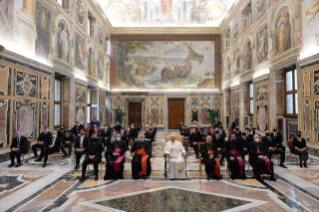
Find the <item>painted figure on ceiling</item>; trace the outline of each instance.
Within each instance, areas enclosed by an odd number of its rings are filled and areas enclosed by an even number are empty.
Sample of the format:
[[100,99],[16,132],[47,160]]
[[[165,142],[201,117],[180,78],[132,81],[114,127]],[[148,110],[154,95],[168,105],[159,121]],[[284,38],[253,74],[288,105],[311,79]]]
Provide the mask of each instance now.
[[171,11],[171,9],[173,5],[173,0],[161,0],[161,9],[164,14],[169,15],[169,14]]
[[85,53],[83,45],[83,40],[80,38],[78,38],[77,42],[76,59],[76,67],[77,67],[82,70],[84,69],[85,61],[84,53]]
[[268,55],[268,50],[267,33],[267,28],[263,28],[257,35],[257,39],[258,43],[257,48],[257,59],[258,63],[261,63],[265,60],[263,59],[267,59]]
[[89,50],[88,66],[89,71],[88,69],[89,76],[90,74],[94,79],[95,75],[94,60],[94,51],[92,47],[90,47]]
[[77,18],[80,24],[82,25],[84,23],[85,15],[85,11],[84,2],[83,4],[82,0],[78,0],[77,3]]
[[58,40],[58,58],[62,59],[64,61],[68,62],[69,48],[69,38],[70,36],[69,31],[66,25],[62,23],[61,23],[57,26],[59,27]]

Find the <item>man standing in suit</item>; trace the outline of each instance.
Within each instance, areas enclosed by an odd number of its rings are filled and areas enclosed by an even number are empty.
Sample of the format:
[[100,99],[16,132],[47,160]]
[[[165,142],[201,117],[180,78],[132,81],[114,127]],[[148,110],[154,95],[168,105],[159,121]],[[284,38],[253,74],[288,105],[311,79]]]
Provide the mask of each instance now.
[[213,135],[213,142],[215,145],[217,149],[217,151],[221,153],[222,155],[222,157],[220,159],[220,165],[223,166],[223,162],[225,155],[225,146],[224,141],[225,143],[225,137],[219,134],[219,129],[217,126],[215,129],[215,135]]
[[132,140],[135,141],[136,140],[138,136],[138,132],[137,128],[134,127],[134,124],[131,124],[130,132],[132,137]]
[[41,133],[39,137],[38,138],[38,143],[37,143],[33,145],[32,144],[32,148],[34,155],[33,159],[34,158],[38,158],[37,149],[37,148],[41,148],[41,154],[43,154],[44,148],[48,146],[48,139],[51,138],[51,133],[49,132],[49,128],[47,125],[45,128],[45,131]]
[[63,157],[66,157],[67,155],[66,151],[65,151],[64,147],[68,147],[69,149],[68,153],[68,157],[70,157],[71,153],[71,151],[73,143],[74,137],[72,132],[70,132],[70,127],[68,127],[66,132],[63,133],[62,138],[62,145],[61,149],[64,154]]
[[42,151],[40,157],[35,161],[40,162],[44,156],[44,161],[43,168],[46,167],[46,163],[48,158],[48,155],[54,152],[58,152],[59,153],[61,145],[61,138],[57,137],[57,132],[58,131],[54,130],[51,137],[48,141],[48,148],[47,146],[43,153]]
[[[101,133],[101,138],[103,139],[109,137],[111,132],[110,131],[109,127],[108,129],[108,124],[105,124],[103,131]],[[103,141],[102,142],[103,144]]]
[[27,145],[27,138],[23,136],[21,136],[20,131],[18,131],[14,134],[17,136],[12,139],[12,143],[10,147],[11,150],[10,155],[11,163],[9,166],[9,168],[13,167],[15,165],[14,161],[14,157],[18,158],[17,159],[17,163],[15,167],[20,167],[21,165],[21,153],[27,154],[26,153],[28,152]]
[[281,161],[280,166],[284,168],[288,168],[283,164],[285,161],[285,155],[286,147],[282,144],[283,140],[283,138],[280,132],[277,132],[277,127],[275,126],[273,126],[273,131],[270,135],[271,138],[275,141],[276,145],[276,150],[278,150],[280,151],[280,148],[282,153],[281,157]]
[[88,164],[93,163],[94,169],[95,178],[96,182],[99,178],[98,175],[99,170],[98,169],[98,165],[101,161],[103,148],[102,143],[98,141],[97,137],[94,135],[93,135],[89,143],[85,149],[86,156],[83,162],[82,171],[82,176],[80,179],[80,181],[84,181],[85,179],[85,175],[87,167]]
[[74,169],[76,170],[79,169],[79,165],[82,155],[85,154],[85,149],[87,146],[89,142],[89,138],[86,136],[85,135],[85,130],[83,129],[80,130],[80,136],[79,134],[76,138],[76,141],[74,147],[75,149],[76,165]]
[[123,128],[122,127],[119,123],[120,122],[116,122],[116,126],[115,124],[114,128],[116,131],[117,132],[121,132],[119,131]]

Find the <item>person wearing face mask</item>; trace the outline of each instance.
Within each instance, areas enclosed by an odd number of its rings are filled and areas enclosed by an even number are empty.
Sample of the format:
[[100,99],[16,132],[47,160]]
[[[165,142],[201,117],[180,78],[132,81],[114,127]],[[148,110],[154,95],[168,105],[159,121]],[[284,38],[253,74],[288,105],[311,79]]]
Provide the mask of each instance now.
[[245,173],[245,169],[243,157],[243,150],[241,144],[237,139],[235,134],[231,134],[231,140],[226,142],[225,147],[226,157],[229,164],[230,174],[232,180],[237,179],[247,179]]
[[252,141],[249,136],[247,136],[246,132],[247,132],[246,130],[242,130],[242,135],[238,137],[237,138],[243,149],[243,153],[242,156],[244,159],[245,154],[248,153],[248,150],[250,142]]
[[181,135],[185,137],[183,138],[186,138],[190,136],[190,131],[186,124],[185,124],[182,130],[182,131]]
[[101,126],[101,125],[99,121],[98,122],[96,115],[92,121],[91,120],[90,126],[92,129],[95,124],[98,128]]
[[180,126],[179,129],[181,136],[182,134],[183,129],[184,125],[183,122],[180,122]]
[[120,134],[116,134],[116,142],[112,143],[110,151],[110,156],[108,162],[107,160],[106,169],[104,180],[117,179],[124,179],[123,173],[124,169],[125,157],[125,153],[127,149],[126,144],[122,141],[121,136]]
[[282,155],[281,156],[280,166],[284,168],[288,168],[283,164],[285,160],[285,152],[277,147],[276,141],[275,138],[270,136],[270,133],[268,129],[265,133],[265,135],[262,139],[262,142],[266,145],[269,150],[268,150],[270,161],[274,153]]
[[52,133],[52,135],[48,140],[48,145],[45,149],[41,154],[40,157],[35,161],[40,162],[44,156],[44,161],[43,168],[46,167],[46,163],[48,158],[48,155],[54,152],[58,152],[59,154],[60,150],[61,142],[61,138],[57,137],[57,132],[55,129]]
[[207,175],[207,180],[210,180],[211,178],[219,180],[220,179],[222,179],[222,176],[220,172],[220,164],[217,157],[217,150],[216,146],[212,143],[212,137],[208,135],[206,138],[206,143],[202,144],[200,150],[203,158],[205,162],[205,171]]
[[254,141],[250,143],[249,150],[249,162],[251,165],[253,169],[254,177],[255,175],[256,180],[261,180],[261,179],[260,175],[265,174],[267,174],[271,176],[270,180],[276,181],[274,174],[273,164],[268,157],[268,149],[266,145],[262,142],[260,142],[260,138],[258,134],[255,134],[253,138],[254,138]]
[[109,137],[111,133],[110,129],[108,128],[108,124],[105,124],[104,128],[101,133],[102,143],[105,143],[103,141],[107,139],[107,137]]
[[85,149],[87,146],[89,142],[89,138],[86,136],[85,135],[85,129],[81,129],[80,131],[80,135],[76,136],[76,141],[74,147],[75,149],[76,165],[74,169],[76,170],[79,169],[79,165],[82,155],[85,154]]
[[305,139],[301,137],[301,131],[297,131],[295,139],[294,137],[292,142],[293,146],[293,149],[291,149],[291,153],[292,152],[298,155],[299,155],[300,159],[300,167],[302,168],[304,164],[305,169],[306,167],[307,169],[307,164],[308,156],[307,147]]
[[124,136],[123,134],[122,140],[125,142],[127,150],[129,149],[129,145],[132,140],[132,135],[129,125],[125,131],[124,132]]
[[34,155],[33,159],[34,158],[38,158],[38,155],[37,148],[41,148],[41,154],[43,154],[44,148],[48,146],[49,139],[50,139],[52,135],[51,134],[49,131],[49,127],[47,125],[45,128],[45,131],[41,133],[39,137],[38,138],[38,142],[36,144],[32,145],[32,148]]
[[154,137],[152,131],[150,131],[150,128],[146,128],[145,131],[144,135],[145,137],[145,141],[148,142],[151,154],[151,158],[152,156],[152,144],[154,140]]
[[219,135],[220,135],[224,137],[226,137],[226,135],[225,131],[222,126],[221,124],[218,125],[219,131]]
[[[21,154],[24,153],[24,154],[28,153],[27,144],[27,138],[21,135],[20,131],[16,131],[15,135],[17,136],[13,138],[12,141],[10,148],[11,149],[10,156],[11,163],[9,166],[9,168],[14,166],[17,167],[16,168],[21,166]],[[14,160],[15,156],[17,159],[17,164],[15,165]]]
[[[248,125],[246,125],[245,128],[245,130],[244,130],[246,134],[246,136],[249,136],[251,134],[251,130],[250,130]],[[243,131],[242,130],[242,132],[243,132]]]
[[116,125],[112,128],[114,128],[116,132],[121,132],[119,131],[123,128],[122,127],[119,123],[120,122],[116,122]]
[[94,169],[95,181],[97,181],[99,179],[98,174],[99,170],[98,169],[98,164],[101,162],[102,156],[103,147],[101,141],[100,143],[95,135],[90,139],[90,141],[85,149],[85,152],[86,156],[83,162],[82,167],[82,176],[80,179],[80,181],[84,181],[85,179],[85,175],[87,167],[88,164],[92,164],[93,162]]
[[[70,132],[70,127],[68,127],[66,132],[63,133],[62,138],[62,143],[61,150],[64,154],[63,157],[67,157],[66,156],[70,157],[73,144],[74,136],[72,132]],[[64,148],[67,147],[69,148],[68,155],[67,154]]]
[[222,124],[220,120],[219,121],[218,117],[215,117],[214,119],[214,123],[213,127],[218,127],[222,126]]
[[256,133],[256,127],[253,127],[250,134],[249,135],[251,141],[255,140],[254,139],[253,137]]
[[232,123],[231,130],[232,130],[236,128],[239,124],[239,119],[238,118]]
[[223,166],[223,162],[225,155],[225,137],[221,136],[219,133],[219,128],[217,128],[219,127],[215,128],[215,135],[213,137],[213,142],[216,146],[218,153],[222,154],[222,157],[220,159],[220,165]]
[[116,136],[116,132],[115,129],[111,129],[111,133],[109,137],[103,142],[105,147],[105,157],[107,161],[110,154],[110,150],[112,147],[112,143],[114,143],[116,141],[115,136]]
[[85,126],[79,123],[81,122],[77,121],[76,122],[71,131],[72,131],[73,134],[76,135],[80,134],[80,130],[82,129],[86,129],[83,127]]
[[[277,127],[275,126],[273,126],[273,132],[271,132],[270,136],[272,139],[273,140],[274,140],[276,144],[276,148],[281,150],[284,154],[286,151],[286,147],[282,144],[283,140],[282,134],[281,133],[277,131]],[[284,162],[283,160],[282,163]],[[285,166],[284,168],[286,168]]]
[[59,132],[58,130],[58,135],[57,136],[61,138],[62,138],[63,134],[65,131],[65,127],[63,124],[60,128]]
[[237,127],[236,125],[236,137],[237,137],[241,136],[241,132],[238,125]]
[[197,133],[195,128],[192,128],[192,132],[189,136],[190,146],[194,147],[193,148],[197,159],[199,158],[198,145],[200,141],[200,135]]
[[151,154],[149,144],[145,142],[145,136],[143,133],[139,135],[139,140],[136,141],[131,149],[131,154],[133,158],[132,161],[132,178],[136,180],[141,178],[146,179],[151,173],[151,169],[150,156]]

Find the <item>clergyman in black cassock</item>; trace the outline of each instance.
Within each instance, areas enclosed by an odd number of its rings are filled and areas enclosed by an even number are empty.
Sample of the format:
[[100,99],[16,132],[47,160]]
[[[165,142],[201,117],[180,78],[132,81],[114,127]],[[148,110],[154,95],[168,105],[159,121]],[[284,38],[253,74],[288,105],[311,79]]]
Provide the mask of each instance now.
[[150,152],[150,148],[148,144],[148,143],[145,142],[145,138],[144,134],[141,134],[140,137],[139,141],[136,141],[133,146],[131,150],[131,153],[133,157],[132,162],[132,175],[133,179],[145,178],[151,174]]
[[231,134],[231,140],[226,142],[225,146],[225,150],[226,156],[228,162],[231,175],[231,179],[247,179],[245,173],[245,169],[243,157],[242,147],[240,142],[236,139],[236,135],[235,134]]

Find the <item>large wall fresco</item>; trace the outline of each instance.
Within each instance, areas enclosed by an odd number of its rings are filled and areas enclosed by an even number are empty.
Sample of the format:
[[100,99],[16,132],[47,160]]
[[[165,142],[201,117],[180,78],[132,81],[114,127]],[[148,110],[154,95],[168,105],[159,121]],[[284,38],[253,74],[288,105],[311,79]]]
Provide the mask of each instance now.
[[317,1],[302,0],[302,11],[303,39],[303,49],[308,51],[304,53],[304,57],[310,56],[319,52],[319,2]]
[[265,81],[267,82],[263,82],[255,83],[254,86],[254,111],[256,112],[255,119],[255,125],[257,129],[257,132],[264,133],[265,131],[270,129],[270,121],[269,116],[270,118],[269,95],[269,81]]
[[130,87],[131,88],[168,88],[172,87],[193,88],[215,88],[215,54],[214,41],[118,41],[117,87],[122,88]]

